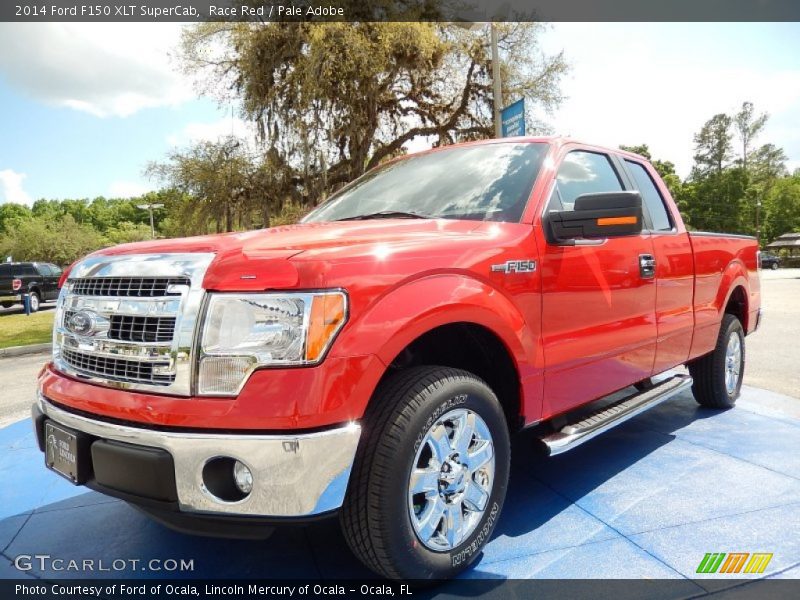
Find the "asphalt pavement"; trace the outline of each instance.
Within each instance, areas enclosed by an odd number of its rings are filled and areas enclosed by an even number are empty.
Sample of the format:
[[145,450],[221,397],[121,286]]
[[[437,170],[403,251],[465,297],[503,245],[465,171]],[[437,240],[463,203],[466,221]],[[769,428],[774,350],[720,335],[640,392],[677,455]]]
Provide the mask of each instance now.
[[[15,304],[10,307],[6,308],[0,306],[0,318],[5,315],[18,314],[24,313],[24,308],[22,304]],[[44,311],[53,309],[57,306],[55,302],[43,302],[40,306],[40,310]],[[0,319],[0,326],[1,326],[2,322]]]
[[761,271],[763,319],[759,331],[747,338],[746,355],[745,384],[800,398],[800,269],[780,269],[775,271]]

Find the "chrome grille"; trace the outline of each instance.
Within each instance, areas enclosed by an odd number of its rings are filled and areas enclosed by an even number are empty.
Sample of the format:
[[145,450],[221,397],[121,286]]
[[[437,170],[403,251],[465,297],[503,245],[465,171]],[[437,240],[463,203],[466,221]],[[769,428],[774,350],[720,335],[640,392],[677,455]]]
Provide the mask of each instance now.
[[176,317],[145,317],[122,315],[113,315],[110,320],[110,327],[108,333],[108,338],[124,341],[143,342],[169,342],[173,339]]
[[130,381],[158,385],[170,385],[175,379],[175,374],[159,375],[153,371],[159,367],[169,369],[170,365],[169,361],[161,363],[155,363],[113,358],[86,353],[63,348],[61,356],[68,364],[81,371],[119,381]]
[[170,286],[190,285],[190,281],[186,278],[150,277],[98,277],[72,280],[72,290],[76,295],[111,297],[149,297],[180,296],[180,290],[170,290]]
[[56,368],[69,375],[112,387],[185,396],[192,395],[192,356],[199,313],[205,293],[201,283],[214,255],[210,253],[188,253],[184,254],[97,255],[85,259],[74,266],[60,293],[55,321],[53,355]]

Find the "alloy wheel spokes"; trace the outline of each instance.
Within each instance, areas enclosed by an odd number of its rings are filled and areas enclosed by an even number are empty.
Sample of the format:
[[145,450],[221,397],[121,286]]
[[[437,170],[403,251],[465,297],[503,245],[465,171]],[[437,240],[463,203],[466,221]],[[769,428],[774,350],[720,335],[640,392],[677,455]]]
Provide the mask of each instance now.
[[469,537],[478,525],[488,505],[494,479],[495,457],[491,433],[480,415],[469,409],[453,409],[432,424],[419,447],[408,481],[408,496],[409,514],[416,534],[425,546],[436,551],[447,551],[457,546]]

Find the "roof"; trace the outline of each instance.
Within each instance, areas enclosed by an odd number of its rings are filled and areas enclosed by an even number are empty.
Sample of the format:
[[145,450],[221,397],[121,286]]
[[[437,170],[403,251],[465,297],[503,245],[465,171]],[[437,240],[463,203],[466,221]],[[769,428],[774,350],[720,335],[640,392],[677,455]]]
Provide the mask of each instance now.
[[795,233],[789,233],[781,235],[775,240],[766,246],[766,248],[787,248],[800,247],[800,231]]
[[616,154],[646,162],[652,162],[647,157],[619,148],[608,147],[565,136],[558,135],[542,136],[528,136],[524,136],[497,138],[490,138],[445,145],[410,153],[410,154],[396,157],[391,160],[401,160],[410,156],[424,154],[450,148],[464,146],[481,145],[513,142],[534,143],[544,143],[556,146],[561,146],[569,144],[575,144],[583,146],[593,150],[612,154]]

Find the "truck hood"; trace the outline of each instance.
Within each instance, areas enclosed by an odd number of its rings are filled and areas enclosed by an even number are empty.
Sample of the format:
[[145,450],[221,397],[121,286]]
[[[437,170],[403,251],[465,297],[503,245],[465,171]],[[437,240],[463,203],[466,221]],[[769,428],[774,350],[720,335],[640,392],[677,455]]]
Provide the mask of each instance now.
[[213,235],[125,244],[97,251],[94,255],[108,255],[209,252],[216,255],[209,268],[204,281],[206,289],[227,290],[231,289],[252,290],[293,287],[299,283],[298,270],[290,259],[306,252],[308,259],[328,260],[332,258],[343,260],[360,256],[376,247],[392,250],[426,248],[432,251],[434,246],[450,245],[456,240],[473,239],[474,232],[485,224],[481,222],[438,219],[382,219],[378,220],[298,224],[247,232]]

